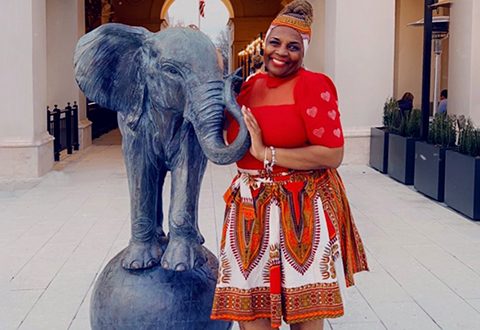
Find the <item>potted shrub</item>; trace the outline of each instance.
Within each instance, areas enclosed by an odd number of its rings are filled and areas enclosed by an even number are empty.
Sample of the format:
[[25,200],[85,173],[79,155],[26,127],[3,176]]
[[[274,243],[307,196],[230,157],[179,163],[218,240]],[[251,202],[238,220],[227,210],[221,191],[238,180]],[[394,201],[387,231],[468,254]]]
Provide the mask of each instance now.
[[388,167],[387,172],[389,176],[396,180],[408,185],[413,185],[414,180],[415,143],[420,140],[421,118],[421,111],[417,109],[413,109],[402,116],[399,128],[392,131],[391,130],[389,136],[388,159]]
[[370,150],[369,165],[382,173],[387,173],[388,161],[388,152],[389,130],[393,129],[398,119],[398,102],[392,97],[385,102],[383,110],[383,127],[371,127],[370,146]]
[[428,141],[417,141],[415,146],[414,187],[420,192],[438,201],[443,202],[444,198],[445,180],[445,154],[447,150],[456,150],[456,117],[445,114],[436,114],[430,126],[428,138]]
[[458,151],[446,150],[445,175],[445,203],[450,207],[475,220],[480,220],[480,130],[474,127],[469,119],[464,128],[460,129],[459,144]]

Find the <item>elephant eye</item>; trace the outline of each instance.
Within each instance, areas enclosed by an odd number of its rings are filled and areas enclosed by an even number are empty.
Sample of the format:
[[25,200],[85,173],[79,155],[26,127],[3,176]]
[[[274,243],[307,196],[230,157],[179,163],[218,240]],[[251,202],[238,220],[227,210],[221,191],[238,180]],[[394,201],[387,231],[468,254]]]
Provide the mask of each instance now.
[[165,65],[164,68],[165,72],[166,72],[172,75],[179,75],[180,73],[178,69],[177,69],[173,66],[169,65]]

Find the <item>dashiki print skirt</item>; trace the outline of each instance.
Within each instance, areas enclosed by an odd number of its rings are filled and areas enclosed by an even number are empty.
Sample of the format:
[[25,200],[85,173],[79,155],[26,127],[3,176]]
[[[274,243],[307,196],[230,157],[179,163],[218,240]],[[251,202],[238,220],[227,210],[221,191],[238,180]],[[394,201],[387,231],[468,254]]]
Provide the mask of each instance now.
[[240,171],[225,194],[226,208],[219,260],[219,271],[211,318],[232,321],[250,321],[260,318],[270,318],[272,327],[280,327],[283,319],[290,324],[319,319],[341,317],[344,313],[341,288],[354,284],[353,274],[368,269],[365,253],[360,237],[352,219],[343,184],[336,170],[329,169],[316,171],[298,171],[269,175],[262,171]]

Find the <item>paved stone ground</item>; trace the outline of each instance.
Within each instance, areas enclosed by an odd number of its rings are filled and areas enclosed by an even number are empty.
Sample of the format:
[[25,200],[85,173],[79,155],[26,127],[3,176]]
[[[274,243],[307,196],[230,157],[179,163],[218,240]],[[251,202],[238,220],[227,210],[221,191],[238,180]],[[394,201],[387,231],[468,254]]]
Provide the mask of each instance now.
[[[33,180],[0,180],[0,329],[41,330],[90,329],[88,312],[91,290],[96,277],[106,263],[129,242],[129,202],[126,174],[119,142],[119,132],[114,131],[96,140],[92,147],[65,158],[45,177]],[[469,330],[480,329],[480,225],[464,217],[379,173],[366,166],[342,166],[340,171],[345,182],[356,221],[367,249],[371,272],[357,275],[357,285],[347,290],[347,312],[345,317],[328,321],[326,329],[340,330],[415,329],[421,330],[456,329]],[[209,165],[201,191],[200,224],[208,248],[217,253],[223,210],[222,196],[234,173],[236,168]]]

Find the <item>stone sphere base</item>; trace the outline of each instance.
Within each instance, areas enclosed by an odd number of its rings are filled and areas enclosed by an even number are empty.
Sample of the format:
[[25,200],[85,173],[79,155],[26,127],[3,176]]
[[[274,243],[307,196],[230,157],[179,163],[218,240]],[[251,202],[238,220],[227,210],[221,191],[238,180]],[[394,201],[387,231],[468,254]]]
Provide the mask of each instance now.
[[215,256],[205,248],[209,259],[202,267],[189,271],[178,272],[165,270],[160,266],[145,270],[132,271],[123,269],[121,265],[121,258],[123,251],[118,254],[109,262],[100,275],[93,290],[90,311],[91,326],[93,330],[230,330],[233,323],[221,321],[214,321],[209,318],[212,305],[218,267],[218,262]]

